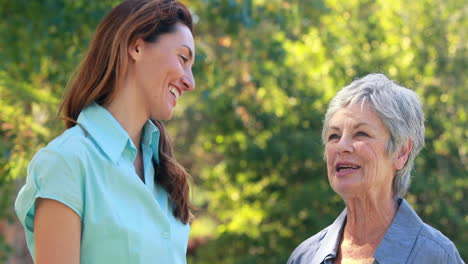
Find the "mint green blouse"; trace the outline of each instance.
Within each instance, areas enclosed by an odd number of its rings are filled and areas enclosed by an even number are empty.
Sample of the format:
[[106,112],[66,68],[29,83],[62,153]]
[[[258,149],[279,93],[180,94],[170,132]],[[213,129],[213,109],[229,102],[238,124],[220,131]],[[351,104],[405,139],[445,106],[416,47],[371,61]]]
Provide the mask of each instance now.
[[80,216],[82,225],[81,250],[81,263],[111,263],[115,264],[160,263],[186,263],[186,253],[190,226],[182,223],[172,215],[173,205],[171,199],[163,188],[154,182],[154,162],[158,163],[159,130],[149,119],[145,125],[141,142],[142,146],[145,183],[140,179],[135,171],[134,166],[137,150],[124,129],[105,108],[93,103],[81,112],[77,121],[80,125],[69,129],[52,141],[44,148],[38,151],[28,166],[26,183],[19,192],[15,205],[16,212],[24,227],[28,246],[32,256],[34,256],[34,210],[36,197],[45,198],[59,201],[73,210]]

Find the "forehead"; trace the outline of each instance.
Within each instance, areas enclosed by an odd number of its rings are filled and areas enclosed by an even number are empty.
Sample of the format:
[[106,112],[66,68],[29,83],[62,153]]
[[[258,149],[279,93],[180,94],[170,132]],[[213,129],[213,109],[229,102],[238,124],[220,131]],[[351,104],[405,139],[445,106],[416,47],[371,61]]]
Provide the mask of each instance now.
[[173,46],[176,48],[184,47],[185,46],[191,49],[192,52],[194,52],[194,41],[193,36],[189,28],[185,25],[181,23],[176,23],[175,28],[174,32],[173,32],[166,34],[161,35],[159,41],[157,42],[162,42],[168,45]]
[[386,129],[381,119],[372,107],[367,103],[361,103],[359,102],[352,105],[347,105],[341,108],[334,114],[330,120],[330,126],[336,126],[360,124],[361,123],[373,127],[377,129]]

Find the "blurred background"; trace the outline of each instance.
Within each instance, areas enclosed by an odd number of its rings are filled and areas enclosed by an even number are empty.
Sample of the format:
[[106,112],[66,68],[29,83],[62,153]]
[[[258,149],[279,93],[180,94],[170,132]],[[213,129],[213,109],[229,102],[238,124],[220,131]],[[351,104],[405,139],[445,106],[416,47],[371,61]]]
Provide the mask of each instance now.
[[[344,203],[330,188],[327,179],[320,138],[321,121],[328,102],[338,90],[356,78],[371,72],[381,72],[405,86],[415,90],[422,98],[426,115],[426,146],[416,160],[411,188],[407,198],[424,221],[440,230],[455,243],[463,259],[468,260],[468,68],[468,2],[457,0],[288,0],[185,0],[195,19],[196,62],[194,70],[197,84],[197,90],[183,96],[177,107],[174,119],[167,123],[176,147],[177,156],[193,176],[192,198],[198,209],[193,223],[188,254],[189,263],[285,263],[292,250],[302,241],[330,224],[344,207]],[[87,1],[83,0],[0,0],[0,138],[0,263],[32,263],[24,241],[24,235],[13,209],[16,193],[24,182],[27,164],[34,153],[63,131],[63,124],[55,117],[67,81],[83,56],[98,23],[111,8],[121,2],[116,0]]]

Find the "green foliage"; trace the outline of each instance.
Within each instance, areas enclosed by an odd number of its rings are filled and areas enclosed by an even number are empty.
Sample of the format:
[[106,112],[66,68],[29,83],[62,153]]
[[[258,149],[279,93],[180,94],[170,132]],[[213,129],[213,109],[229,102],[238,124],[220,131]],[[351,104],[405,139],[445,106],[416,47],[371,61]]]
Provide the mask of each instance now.
[[[383,72],[404,85],[417,91],[423,101],[427,120],[426,147],[417,159],[413,182],[408,199],[425,221],[437,228],[454,241],[464,259],[468,258],[468,233],[459,230],[468,230],[468,178],[468,143],[467,110],[468,100],[466,71],[468,62],[466,33],[468,4],[455,0],[392,1],[282,0],[203,0],[186,2],[195,15],[197,52],[195,70],[197,90],[181,98],[174,120],[168,123],[176,145],[178,157],[194,176],[193,200],[200,209],[193,225],[192,238],[203,237],[208,239],[188,261],[194,263],[285,263],[290,253],[300,242],[330,224],[345,205],[328,185],[320,137],[321,121],[328,102],[339,89],[355,78],[370,72]],[[83,54],[97,24],[105,12],[120,1],[0,0],[0,35],[0,148],[0,189],[4,203],[0,204],[0,217],[4,217],[13,191],[13,179],[25,175],[25,167],[35,151],[64,129],[55,117],[67,81]]]
[[8,261],[10,252],[11,252],[11,246],[6,243],[4,238],[2,237],[0,237],[0,260],[2,263],[6,263]]
[[217,224],[213,229],[212,240],[191,259],[192,263],[212,263],[222,259],[224,263],[285,263],[290,253],[300,242],[330,224],[344,206],[340,199],[329,189],[322,154],[323,148],[320,141],[321,120],[327,104],[336,91],[355,78],[371,72],[383,72],[404,85],[415,89],[423,98],[427,120],[427,145],[417,162],[409,199],[425,221],[441,230],[456,243],[463,257],[468,256],[467,235],[456,231],[468,229],[466,197],[468,193],[466,175],[468,164],[466,157],[467,144],[466,106],[468,102],[466,87],[467,46],[466,41],[466,4],[453,1],[429,1],[409,3],[402,1],[206,1],[192,5],[200,19],[196,29],[199,58],[197,62],[198,89],[177,122],[171,123],[175,131],[180,123],[195,124],[189,137],[181,133],[176,139],[183,153],[191,153],[189,163],[193,174],[199,177],[195,196],[203,194],[197,202],[203,208],[202,215],[212,216]]

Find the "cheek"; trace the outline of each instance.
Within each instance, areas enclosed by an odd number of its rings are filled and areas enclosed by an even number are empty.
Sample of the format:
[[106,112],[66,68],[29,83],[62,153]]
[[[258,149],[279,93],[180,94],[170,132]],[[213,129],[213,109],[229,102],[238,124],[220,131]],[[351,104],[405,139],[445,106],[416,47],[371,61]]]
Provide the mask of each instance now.
[[383,162],[387,160],[385,149],[383,145],[377,144],[364,143],[360,143],[359,146],[356,146],[356,150],[360,153],[360,156],[365,166],[365,173],[367,177],[374,177],[379,175],[386,174],[386,166]]
[[354,147],[356,152],[360,154],[359,155],[363,162],[371,162],[371,163],[376,160],[377,156],[377,152],[375,147],[373,145],[366,142],[357,142]]
[[335,158],[336,155],[334,154],[336,153],[331,146],[327,145],[326,144],[325,151],[325,158],[327,165],[327,170],[329,175],[333,172],[334,168]]
[[368,174],[374,175],[377,173],[378,167],[378,153],[375,147],[371,144],[363,142],[357,143],[355,148],[357,153],[359,153],[360,158],[363,163],[365,170]]
[[154,84],[154,79],[156,74],[152,70],[151,72],[151,67],[143,65],[139,65],[142,67],[137,68],[136,76],[136,81],[138,86],[140,86],[144,89],[147,94],[152,92]]

